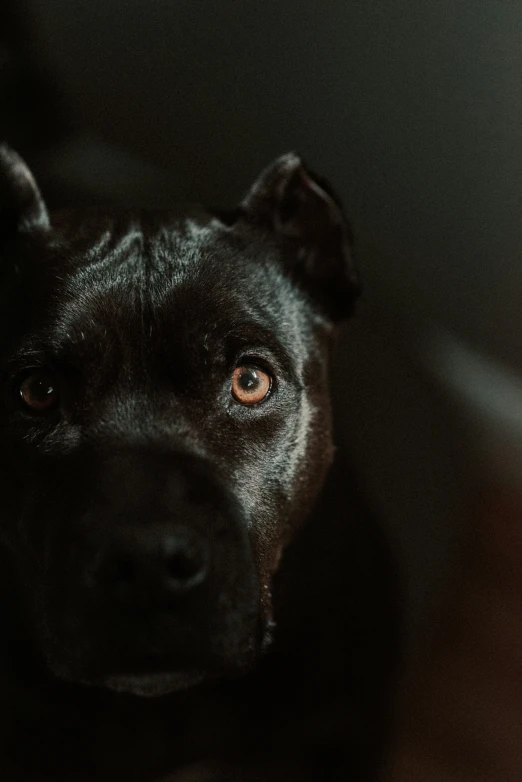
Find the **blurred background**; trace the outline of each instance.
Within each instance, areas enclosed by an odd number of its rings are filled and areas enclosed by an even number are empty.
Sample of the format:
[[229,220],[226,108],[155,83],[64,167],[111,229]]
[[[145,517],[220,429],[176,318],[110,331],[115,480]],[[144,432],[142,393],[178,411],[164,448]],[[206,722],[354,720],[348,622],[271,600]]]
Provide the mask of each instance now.
[[[280,153],[294,149],[338,188],[354,225],[365,296],[339,347],[334,382],[339,443],[348,449],[374,507],[385,522],[404,575],[407,624],[414,638],[446,579],[456,548],[463,512],[473,485],[473,437],[465,400],[450,391],[459,384],[459,372],[450,372],[453,344],[465,345],[469,355],[493,358],[512,379],[522,372],[521,330],[522,324],[521,204],[522,182],[522,20],[518,0],[438,0],[328,0],[200,3],[187,0],[3,0],[0,9],[0,133],[27,158],[51,204],[115,203],[166,204],[187,199],[232,206],[261,169]],[[468,375],[470,388],[482,377]]]

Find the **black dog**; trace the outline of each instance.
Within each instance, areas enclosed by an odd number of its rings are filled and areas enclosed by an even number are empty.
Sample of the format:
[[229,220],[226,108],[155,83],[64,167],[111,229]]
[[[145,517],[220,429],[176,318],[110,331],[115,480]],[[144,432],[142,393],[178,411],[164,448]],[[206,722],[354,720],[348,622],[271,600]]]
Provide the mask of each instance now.
[[[379,731],[376,694],[383,686],[386,663],[364,666],[389,637],[389,622],[375,572],[361,581],[361,570],[383,566],[371,545],[355,543],[332,485],[318,501],[333,456],[327,362],[335,325],[351,312],[358,289],[349,229],[335,194],[291,153],[265,171],[237,210],[222,214],[196,209],[182,213],[49,213],[23,160],[5,146],[0,153],[1,354],[4,394],[0,428],[5,714],[2,779],[154,779],[201,759],[229,780],[244,763],[252,770],[237,773],[239,779],[305,779],[309,770],[314,780],[365,766],[361,746],[370,747]],[[272,653],[257,665],[274,634],[272,588],[283,550],[306,519],[307,525],[285,557],[276,591],[278,631]],[[363,610],[354,610],[354,588],[366,592]],[[324,723],[324,700],[336,705],[328,711],[333,730]],[[372,737],[360,726],[373,713]]]

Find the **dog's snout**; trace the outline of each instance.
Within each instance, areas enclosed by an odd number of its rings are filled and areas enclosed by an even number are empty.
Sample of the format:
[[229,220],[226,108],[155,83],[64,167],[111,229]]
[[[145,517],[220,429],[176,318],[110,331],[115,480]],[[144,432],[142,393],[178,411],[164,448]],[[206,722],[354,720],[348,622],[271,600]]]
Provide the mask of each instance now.
[[[61,546],[55,548],[54,572],[60,576],[52,581],[48,592],[59,636],[84,655],[79,663],[82,680],[119,681],[119,676],[159,675],[166,671],[185,672],[225,668],[234,653],[247,657],[259,648],[260,636],[258,605],[259,585],[247,523],[241,504],[214,463],[184,452],[129,448],[112,451],[83,451],[69,464],[78,492],[58,528],[64,535]],[[77,664],[72,658],[70,668]]]
[[192,591],[206,580],[209,570],[210,555],[208,538],[192,535],[184,528],[175,529],[159,526],[155,528],[127,530],[111,541],[99,558],[98,566],[91,581],[102,588],[116,598],[133,600],[139,595],[147,594],[149,598],[159,600],[179,597]]

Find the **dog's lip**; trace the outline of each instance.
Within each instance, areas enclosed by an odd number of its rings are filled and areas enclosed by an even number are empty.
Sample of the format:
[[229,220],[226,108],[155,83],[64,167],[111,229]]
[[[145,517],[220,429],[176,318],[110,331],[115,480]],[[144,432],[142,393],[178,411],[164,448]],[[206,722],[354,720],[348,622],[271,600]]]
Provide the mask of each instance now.
[[104,671],[98,670],[96,674],[88,678],[90,684],[100,685],[120,692],[131,692],[143,695],[154,695],[187,689],[205,680],[219,678],[223,675],[234,678],[244,675],[252,669],[255,659],[240,661],[236,660],[233,666],[221,666],[211,659],[200,658],[197,662],[193,659],[176,660],[166,655],[155,655],[151,654],[121,663]]
[[206,677],[203,671],[195,669],[181,669],[177,671],[169,670],[163,670],[151,672],[121,673],[115,673],[103,676],[95,683],[118,692],[129,693],[146,697],[154,697],[186,689],[200,683]]
[[155,695],[183,689],[194,683],[201,681],[205,676],[204,665],[195,664],[194,661],[176,660],[166,654],[148,654],[134,657],[116,662],[112,665],[99,669],[86,677],[88,683],[122,692],[128,692],[143,695]]

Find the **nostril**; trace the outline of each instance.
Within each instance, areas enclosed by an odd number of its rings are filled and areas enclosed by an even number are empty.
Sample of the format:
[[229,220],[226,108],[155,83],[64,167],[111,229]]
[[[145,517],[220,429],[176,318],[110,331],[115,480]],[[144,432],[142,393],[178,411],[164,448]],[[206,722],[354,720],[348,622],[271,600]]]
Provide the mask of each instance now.
[[208,557],[206,547],[202,545],[197,546],[171,538],[165,541],[164,561],[165,573],[172,586],[185,589],[193,587],[202,582],[206,576],[207,572]]
[[200,571],[200,563],[194,558],[189,557],[185,554],[180,552],[169,557],[166,564],[168,574],[171,578],[179,580],[187,580],[191,578]]

